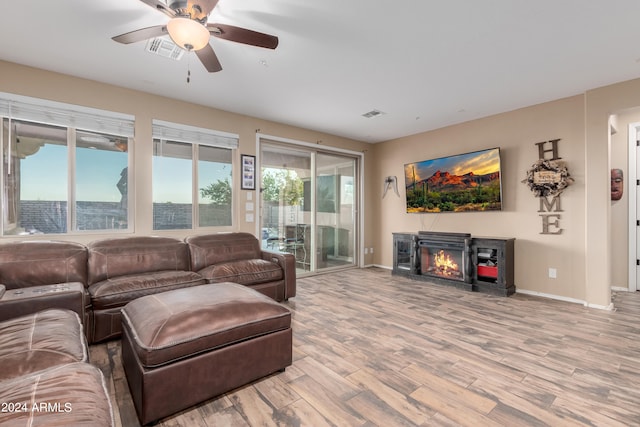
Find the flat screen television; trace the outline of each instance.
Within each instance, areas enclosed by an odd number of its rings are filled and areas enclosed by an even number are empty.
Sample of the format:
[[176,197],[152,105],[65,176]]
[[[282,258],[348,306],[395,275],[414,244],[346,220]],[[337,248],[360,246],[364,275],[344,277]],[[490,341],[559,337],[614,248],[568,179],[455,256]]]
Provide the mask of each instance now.
[[405,164],[406,209],[407,213],[465,212],[473,211],[493,211],[502,209],[501,196],[500,148],[492,148],[479,151]]

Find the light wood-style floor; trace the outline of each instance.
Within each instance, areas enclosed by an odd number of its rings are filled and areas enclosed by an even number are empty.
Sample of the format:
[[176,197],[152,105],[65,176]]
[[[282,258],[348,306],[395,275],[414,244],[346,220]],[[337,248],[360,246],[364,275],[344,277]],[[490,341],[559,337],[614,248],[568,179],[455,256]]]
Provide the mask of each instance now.
[[[640,293],[614,293],[615,311],[585,308],[581,305],[518,294],[507,298],[485,295],[393,276],[386,270],[369,267],[298,279],[298,295],[286,303],[293,313],[294,363],[284,371],[160,421],[159,426],[486,426],[640,426]],[[103,370],[111,393],[118,423],[126,427],[139,425],[121,366],[119,340],[90,347],[91,361]]]

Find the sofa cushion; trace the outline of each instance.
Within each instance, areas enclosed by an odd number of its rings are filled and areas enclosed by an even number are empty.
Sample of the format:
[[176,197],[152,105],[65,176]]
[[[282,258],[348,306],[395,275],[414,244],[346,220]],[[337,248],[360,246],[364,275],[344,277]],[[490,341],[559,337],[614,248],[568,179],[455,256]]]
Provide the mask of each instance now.
[[111,404],[102,373],[98,368],[87,363],[73,363],[41,371],[37,373],[0,382],[0,402],[7,405],[6,411],[0,411],[0,426],[84,426],[88,427],[109,426],[115,425]]
[[156,367],[221,347],[290,328],[291,315],[288,309],[256,291],[234,283],[223,283],[206,285],[157,294],[132,301],[123,308],[123,326],[128,332],[141,364],[147,368]]
[[0,322],[0,381],[28,374],[59,365],[87,361],[86,343],[81,322],[77,314],[71,310],[50,309]]
[[135,274],[170,270],[179,271],[190,270],[190,260],[188,248],[185,242],[176,239],[165,237],[148,237],[134,237],[105,239],[92,242],[88,246],[88,280],[89,285],[119,276]]
[[211,283],[228,282],[233,282],[245,285],[251,285],[277,281],[283,279],[283,269],[277,264],[273,262],[261,259],[253,259],[249,260],[227,262],[209,266],[197,272]]
[[191,270],[198,271],[210,265],[218,264],[233,261],[256,259],[262,258],[260,246],[258,239],[250,233],[238,232],[226,233],[211,234],[196,236],[189,236],[185,240],[189,247],[191,258]]
[[112,278],[90,285],[88,289],[91,297],[92,305],[94,309],[103,309],[122,306],[135,299],[143,296],[180,288],[198,285],[205,283],[205,279],[197,273],[189,271],[159,271],[157,272],[127,275]]
[[83,245],[77,243],[57,241],[24,241],[22,242],[13,242],[0,245],[0,282],[8,289],[72,282],[80,282],[86,285],[87,279],[87,248]]

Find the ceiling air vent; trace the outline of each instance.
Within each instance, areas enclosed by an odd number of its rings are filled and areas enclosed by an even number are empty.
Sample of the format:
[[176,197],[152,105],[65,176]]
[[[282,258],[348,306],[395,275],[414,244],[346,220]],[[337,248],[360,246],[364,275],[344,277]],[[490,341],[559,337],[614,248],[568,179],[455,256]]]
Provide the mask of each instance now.
[[175,60],[180,60],[183,54],[184,54],[184,50],[169,40],[164,38],[152,38],[154,39],[149,39],[146,46],[146,50],[151,53]]
[[372,110],[368,112],[361,115],[366,118],[371,118],[384,114],[384,113],[378,110]]

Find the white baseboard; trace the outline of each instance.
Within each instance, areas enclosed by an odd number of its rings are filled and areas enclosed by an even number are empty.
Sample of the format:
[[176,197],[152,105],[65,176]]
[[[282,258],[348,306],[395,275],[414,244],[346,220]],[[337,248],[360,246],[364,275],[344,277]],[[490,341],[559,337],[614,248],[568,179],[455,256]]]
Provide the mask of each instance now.
[[[605,310],[610,311],[614,310],[614,304],[610,303],[608,306],[604,306],[595,304],[591,304],[583,300],[545,293],[527,290],[516,289],[516,293],[519,293],[536,296],[553,299],[582,305],[586,307]],[[388,270],[392,270],[392,267],[376,264],[370,264],[363,267],[375,267],[384,269]],[[612,290],[629,291],[627,288],[612,288]]]
[[558,300],[573,303],[580,304],[586,307],[599,309],[611,311],[614,307],[612,303],[607,306],[604,306],[595,304],[591,304],[583,300],[573,298],[565,297],[557,295],[526,290],[516,289],[516,293],[519,293],[536,296]]
[[598,305],[594,304],[585,303],[585,307],[600,309],[609,311],[613,311],[615,308],[613,303],[611,303],[607,306]]
[[612,286],[611,289],[613,291],[626,292],[630,292],[632,291],[628,288],[624,287]]

